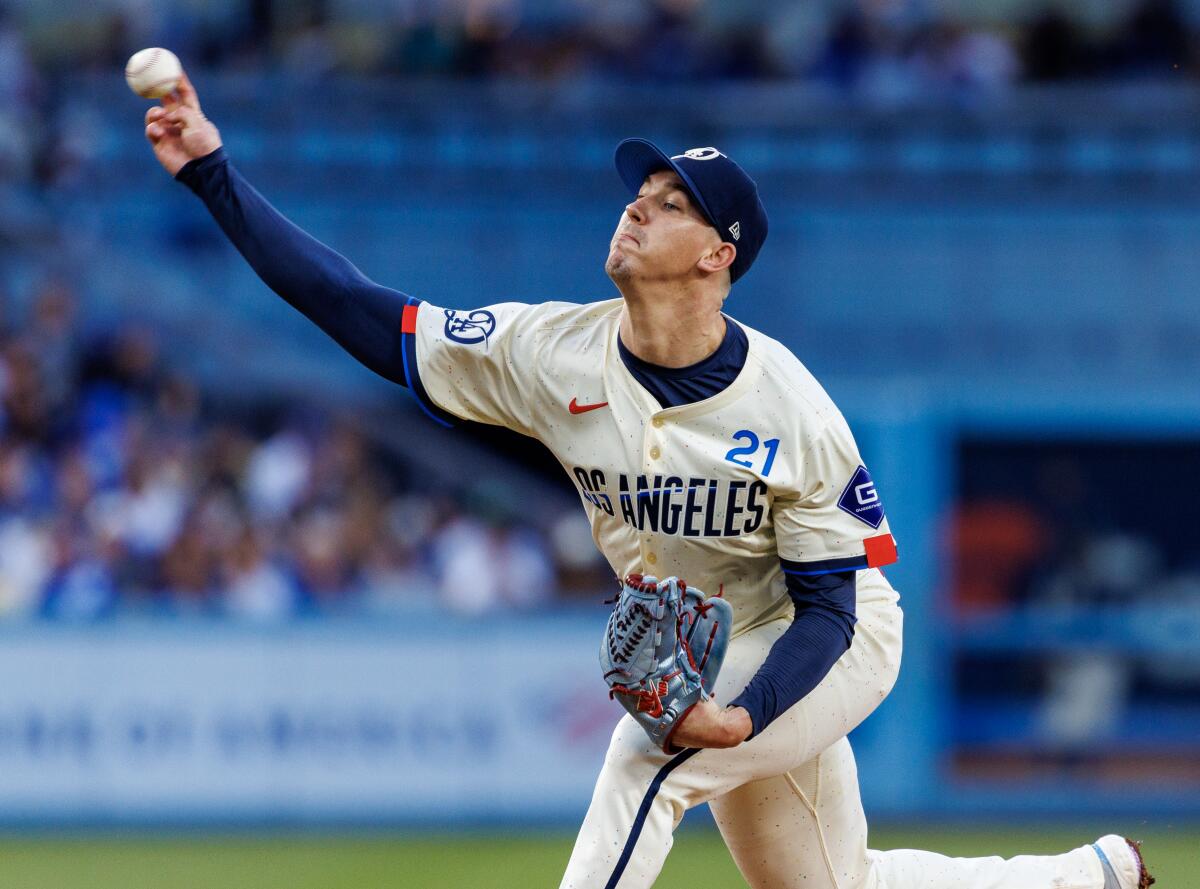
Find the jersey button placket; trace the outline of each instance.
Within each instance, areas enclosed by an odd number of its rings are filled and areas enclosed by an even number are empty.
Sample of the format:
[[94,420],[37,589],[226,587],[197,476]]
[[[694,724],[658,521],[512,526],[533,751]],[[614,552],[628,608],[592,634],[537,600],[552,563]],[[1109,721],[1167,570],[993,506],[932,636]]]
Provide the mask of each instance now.
[[[646,451],[647,458],[646,463],[646,469],[652,469],[652,464],[662,458],[662,448],[654,442],[654,435],[647,429],[646,444],[650,445]],[[653,537],[647,533],[642,540],[642,555],[645,566],[654,567],[658,561],[658,554],[652,549]],[[656,417],[651,420],[651,426],[655,429],[660,429],[664,426],[665,422],[662,418]]]

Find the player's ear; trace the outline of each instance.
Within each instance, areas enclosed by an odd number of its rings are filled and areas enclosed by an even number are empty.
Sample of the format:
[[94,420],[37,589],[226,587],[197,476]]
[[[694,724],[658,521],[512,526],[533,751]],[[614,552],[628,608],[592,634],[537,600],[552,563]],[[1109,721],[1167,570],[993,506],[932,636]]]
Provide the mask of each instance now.
[[703,271],[707,273],[714,273],[730,267],[736,258],[736,246],[729,242],[723,242],[712,248],[701,257],[697,265]]

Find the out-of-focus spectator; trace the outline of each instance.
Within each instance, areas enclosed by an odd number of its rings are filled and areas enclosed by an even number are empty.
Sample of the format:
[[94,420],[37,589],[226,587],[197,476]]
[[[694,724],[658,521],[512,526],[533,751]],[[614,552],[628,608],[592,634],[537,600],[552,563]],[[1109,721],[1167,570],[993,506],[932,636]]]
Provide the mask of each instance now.
[[299,609],[299,595],[295,584],[286,572],[270,556],[260,533],[249,527],[244,527],[234,543],[224,554],[222,564],[225,610],[234,616],[259,620],[276,620],[294,615]]
[[0,349],[0,358],[3,362],[2,390],[0,406],[3,429],[14,441],[48,443],[50,432],[51,416],[36,354],[31,344],[23,340],[11,340]]
[[43,593],[40,612],[43,616],[61,620],[92,620],[109,616],[117,609],[119,597],[110,564],[119,550],[112,542],[99,537],[90,538],[79,529],[64,522],[55,527],[53,573],[47,582]]
[[98,508],[100,516],[112,535],[136,558],[153,559],[165,552],[180,534],[190,497],[186,487],[187,481],[180,466],[164,461],[158,461],[145,454],[133,454],[127,466],[124,486],[103,495]]
[[0,519],[0,614],[26,615],[38,611],[45,584],[51,579],[54,556],[52,541],[45,524],[19,514]]
[[253,514],[263,520],[279,519],[293,510],[310,483],[312,459],[308,446],[298,432],[292,429],[284,429],[255,448],[248,460],[244,477],[247,500]]
[[156,585],[172,608],[183,613],[199,613],[210,609],[215,605],[216,581],[213,554],[198,522],[192,517],[170,541],[158,563],[160,574]]
[[289,540],[301,591],[320,607],[335,608],[353,582],[352,567],[343,546],[346,521],[344,515],[336,509],[327,506],[308,509],[298,517],[293,526]]

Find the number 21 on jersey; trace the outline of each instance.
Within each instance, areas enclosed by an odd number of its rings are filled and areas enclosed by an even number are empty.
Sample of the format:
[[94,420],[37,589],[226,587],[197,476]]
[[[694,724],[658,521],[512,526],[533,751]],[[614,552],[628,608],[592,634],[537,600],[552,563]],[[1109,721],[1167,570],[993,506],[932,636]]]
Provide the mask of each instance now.
[[[743,446],[731,448],[725,455],[725,460],[745,468],[754,469],[760,464],[762,477],[769,477],[780,442],[776,437],[762,442],[757,434],[749,430],[740,430],[732,436],[734,441],[744,442]],[[765,452],[765,457],[760,453],[760,449]]]

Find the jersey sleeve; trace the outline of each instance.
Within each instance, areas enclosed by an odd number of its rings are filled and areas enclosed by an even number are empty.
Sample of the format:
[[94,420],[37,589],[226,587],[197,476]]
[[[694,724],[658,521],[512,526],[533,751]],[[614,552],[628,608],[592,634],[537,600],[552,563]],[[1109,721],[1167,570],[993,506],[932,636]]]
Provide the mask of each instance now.
[[535,335],[542,307],[515,303],[505,303],[472,310],[444,309],[410,298],[402,322],[405,379],[427,414],[445,426],[459,419],[507,427],[523,434],[533,435],[529,404],[539,379]]
[[886,566],[898,560],[897,548],[889,528],[882,500],[873,480],[864,464],[845,420],[837,413],[810,442],[801,465],[798,489],[776,495],[772,507],[779,552],[785,574],[803,577]]

